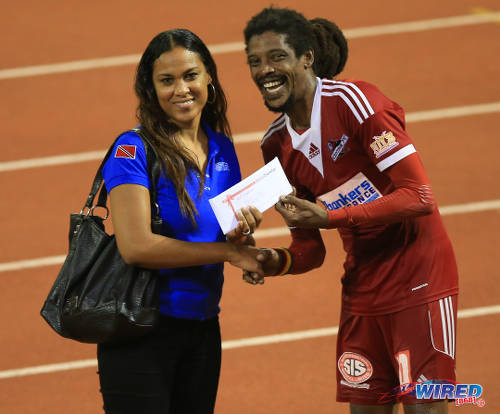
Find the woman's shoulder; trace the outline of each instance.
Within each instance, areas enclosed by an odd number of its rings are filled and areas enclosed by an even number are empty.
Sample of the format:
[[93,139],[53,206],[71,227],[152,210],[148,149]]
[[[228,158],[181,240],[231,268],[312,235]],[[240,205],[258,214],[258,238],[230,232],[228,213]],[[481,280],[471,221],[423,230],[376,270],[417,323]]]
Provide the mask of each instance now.
[[204,125],[204,129],[208,136],[210,140],[213,140],[221,150],[229,150],[233,151],[234,149],[234,144],[231,138],[230,138],[224,134],[224,133],[212,130],[208,125]]
[[128,143],[136,145],[141,145],[139,146],[143,147],[143,142],[139,134],[140,128],[135,128],[133,129],[127,130],[117,135],[116,141],[115,144],[119,145]]
[[116,158],[121,158],[121,157],[134,159],[139,156],[145,153],[143,140],[141,138],[139,134],[139,127],[134,129],[126,130],[118,135],[115,140],[113,146],[113,150],[112,155]]
[[107,190],[109,191],[116,186],[122,184],[140,184],[149,189],[148,178],[147,161],[143,143],[137,131],[129,130],[120,134],[115,141],[111,152],[103,168],[102,172],[106,185]]

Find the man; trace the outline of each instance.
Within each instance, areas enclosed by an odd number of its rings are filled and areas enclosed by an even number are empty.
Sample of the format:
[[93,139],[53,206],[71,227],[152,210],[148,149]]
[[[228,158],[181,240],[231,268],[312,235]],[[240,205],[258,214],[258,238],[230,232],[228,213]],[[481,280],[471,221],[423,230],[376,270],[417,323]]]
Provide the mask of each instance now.
[[[335,24],[324,19],[306,20],[301,14],[289,9],[268,8],[253,17],[244,31],[248,64],[253,78],[269,110],[282,114],[270,125],[261,143],[265,163],[278,156],[297,195],[284,197],[276,206],[291,230],[292,242],[289,248],[264,249],[261,257],[267,275],[275,275],[303,273],[321,265],[326,254],[319,228],[338,228],[347,253],[342,280],[342,306],[337,348],[337,400],[350,403],[351,413],[393,413],[399,401],[403,402],[405,413],[447,413],[447,402],[440,400],[418,400],[404,389],[419,382],[455,379],[455,333],[458,285],[458,277],[454,254],[436,205],[429,182],[412,141],[405,130],[404,113],[400,106],[386,97],[374,86],[364,81],[331,81],[343,68],[347,58],[347,41]],[[246,274],[243,278],[254,283],[259,281]]]

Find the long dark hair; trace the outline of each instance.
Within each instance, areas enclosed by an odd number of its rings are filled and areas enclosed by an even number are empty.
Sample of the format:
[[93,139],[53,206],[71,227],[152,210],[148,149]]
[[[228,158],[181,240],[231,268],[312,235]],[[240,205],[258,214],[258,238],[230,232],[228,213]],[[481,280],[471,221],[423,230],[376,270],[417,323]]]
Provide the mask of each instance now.
[[245,42],[247,47],[252,36],[261,34],[267,31],[272,31],[279,34],[285,34],[287,43],[294,51],[297,58],[301,56],[308,50],[314,50],[314,57],[313,70],[318,77],[331,79],[342,71],[346,63],[348,55],[348,47],[346,38],[336,24],[326,19],[320,18],[308,20],[300,13],[291,9],[270,7],[264,9],[250,19],[244,31]]
[[139,101],[136,115],[143,131],[148,137],[160,156],[164,172],[173,183],[178,197],[181,212],[195,224],[196,208],[185,187],[185,181],[190,169],[198,172],[201,178],[199,184],[199,196],[202,190],[203,180],[203,175],[193,157],[174,137],[179,128],[170,121],[159,104],[153,81],[153,70],[156,59],[165,52],[171,51],[174,47],[181,47],[198,54],[212,80],[213,88],[209,87],[208,95],[209,99],[202,111],[201,122],[207,124],[212,130],[223,133],[231,139],[231,132],[226,115],[227,107],[227,100],[218,79],[216,65],[207,47],[197,35],[186,29],[174,29],[160,33],[152,39],[143,54],[137,68],[135,83],[135,92]]

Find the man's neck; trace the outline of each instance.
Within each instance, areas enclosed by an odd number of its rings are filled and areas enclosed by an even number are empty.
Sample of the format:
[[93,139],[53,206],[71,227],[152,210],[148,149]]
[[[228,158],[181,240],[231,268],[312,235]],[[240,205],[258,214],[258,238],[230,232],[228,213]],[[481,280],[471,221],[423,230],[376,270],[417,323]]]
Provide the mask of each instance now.
[[311,117],[315,94],[316,88],[316,78],[313,76],[308,77],[304,85],[305,91],[303,95],[303,99],[300,99],[296,101],[290,111],[286,112],[291,121],[293,128],[297,130],[302,130],[310,128],[311,124]]

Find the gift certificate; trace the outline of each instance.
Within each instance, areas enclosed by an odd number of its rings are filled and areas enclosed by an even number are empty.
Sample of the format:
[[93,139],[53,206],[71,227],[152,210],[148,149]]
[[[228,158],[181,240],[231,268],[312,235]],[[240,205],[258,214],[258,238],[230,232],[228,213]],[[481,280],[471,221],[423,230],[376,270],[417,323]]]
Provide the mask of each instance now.
[[283,170],[278,158],[274,159],[251,175],[209,201],[224,234],[226,234],[237,226],[238,219],[237,214],[242,207],[255,206],[260,212],[264,212],[279,201],[280,196],[290,194],[293,190]]

